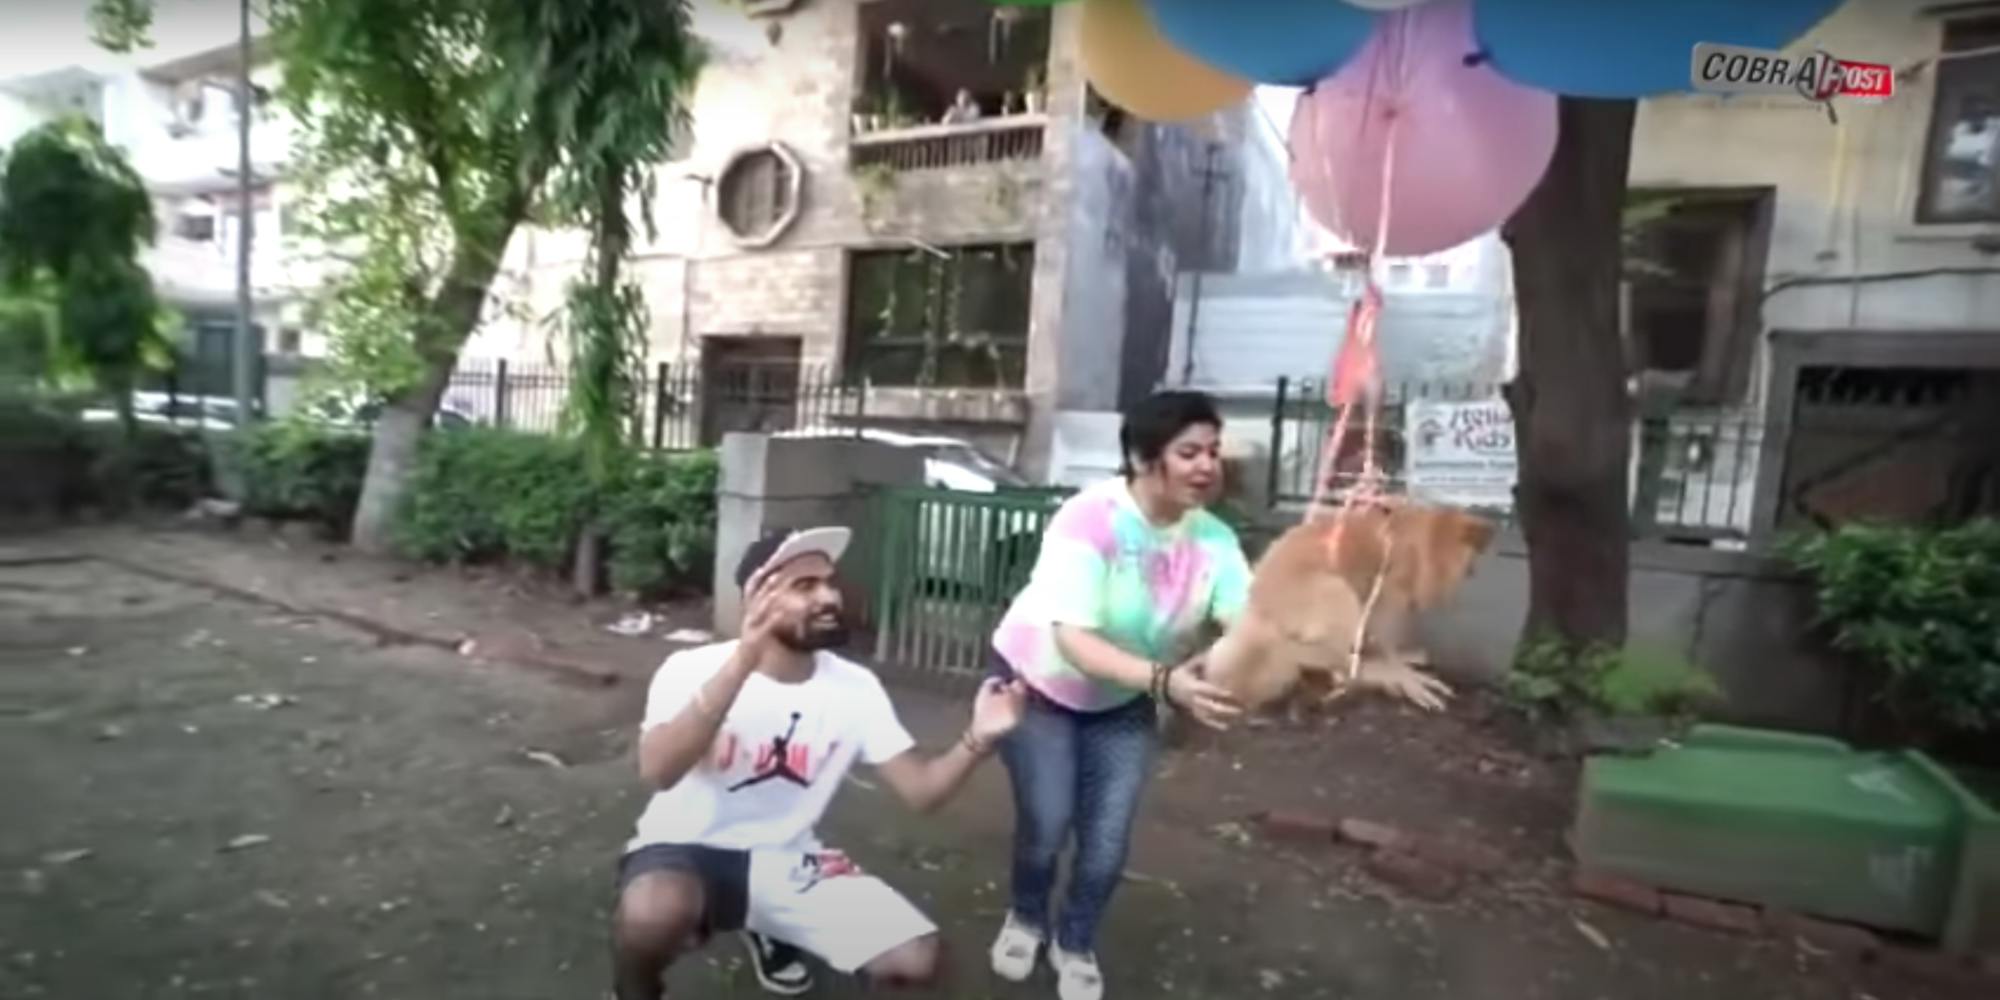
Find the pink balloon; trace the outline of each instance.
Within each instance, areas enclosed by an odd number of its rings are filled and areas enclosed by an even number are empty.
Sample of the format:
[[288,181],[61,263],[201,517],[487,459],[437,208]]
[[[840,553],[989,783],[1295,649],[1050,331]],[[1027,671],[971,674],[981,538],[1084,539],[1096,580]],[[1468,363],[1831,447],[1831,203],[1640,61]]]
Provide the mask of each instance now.
[[1375,248],[1390,141],[1394,144],[1385,253],[1398,256],[1429,253],[1456,246],[1494,229],[1523,203],[1548,167],[1557,139],[1557,95],[1510,82],[1481,61],[1468,67],[1466,58],[1477,50],[1469,0],[1439,0],[1384,16],[1374,35],[1348,64],[1320,82],[1298,102],[1290,128],[1291,175],[1313,216],[1340,237],[1364,249]]

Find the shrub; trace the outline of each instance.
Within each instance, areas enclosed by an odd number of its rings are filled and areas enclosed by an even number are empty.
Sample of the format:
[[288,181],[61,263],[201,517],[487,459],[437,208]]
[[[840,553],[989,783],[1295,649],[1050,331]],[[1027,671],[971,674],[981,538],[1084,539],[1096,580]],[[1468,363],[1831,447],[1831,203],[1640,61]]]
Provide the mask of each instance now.
[[720,465],[712,452],[683,456],[639,455],[628,467],[602,512],[610,549],[608,568],[612,586],[618,590],[650,594],[704,588],[713,556],[716,525],[715,493]]
[[1781,551],[1814,582],[1818,623],[1830,631],[1833,646],[1882,673],[1881,697],[1900,723],[1920,732],[1978,734],[2000,729],[2000,522],[1983,520],[1948,529],[1855,524],[1828,533],[1791,537]]
[[590,499],[577,446],[561,438],[489,429],[472,429],[426,437],[396,529],[401,550],[414,557],[437,561],[475,561],[506,558],[552,570],[561,568],[568,558]]
[[1546,639],[1528,643],[1520,652],[1506,679],[1506,691],[1510,699],[1533,715],[1566,718],[1582,713],[1618,716],[1690,717],[1723,697],[1711,674],[1675,653],[1639,646],[1616,649],[1573,650],[1558,640]]
[[206,493],[210,475],[207,449],[196,430],[141,424],[131,441],[116,423],[83,421],[74,411],[83,401],[22,394],[0,396],[0,466],[9,473],[0,479],[0,513],[56,516],[91,505],[122,509],[136,506],[183,508]]
[[93,502],[91,470],[94,461],[93,446],[81,422],[44,401],[24,396],[0,395],[0,466],[9,472],[0,478],[0,513],[43,515],[57,513]]
[[269,518],[311,520],[323,526],[330,536],[345,535],[358,502],[371,440],[363,433],[295,420],[279,420],[243,431],[233,440],[233,458],[245,486],[245,513]]
[[581,450],[571,440],[519,432],[474,429],[427,436],[397,529],[398,545],[407,556],[435,561],[511,560],[555,571],[567,567],[583,527],[592,522],[605,533],[607,567],[614,589],[652,595],[704,586],[714,545],[718,465],[712,453],[677,456],[634,451],[627,457],[606,496],[594,496],[584,472]]
[[85,434],[93,454],[90,474],[97,500],[115,508],[147,507],[183,510],[210,492],[212,473],[208,446],[197,430],[141,424],[130,442],[115,424],[86,425]]

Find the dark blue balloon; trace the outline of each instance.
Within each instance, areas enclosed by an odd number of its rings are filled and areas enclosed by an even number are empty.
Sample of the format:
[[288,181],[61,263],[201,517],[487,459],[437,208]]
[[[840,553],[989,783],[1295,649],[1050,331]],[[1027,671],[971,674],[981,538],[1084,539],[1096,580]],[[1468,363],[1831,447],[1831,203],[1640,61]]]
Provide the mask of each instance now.
[[1349,61],[1369,36],[1379,15],[1339,0],[1147,0],[1148,8],[1161,35],[1183,51],[1219,69],[1260,83],[1302,86],[1318,81]]
[[[1518,82],[1565,95],[1606,98],[1636,98],[1691,89],[1690,74],[1693,47],[1700,41],[1776,49],[1798,39],[1838,6],[1842,0],[1474,0],[1475,33],[1498,72]],[[1868,53],[1855,51],[1850,57],[1866,59]]]

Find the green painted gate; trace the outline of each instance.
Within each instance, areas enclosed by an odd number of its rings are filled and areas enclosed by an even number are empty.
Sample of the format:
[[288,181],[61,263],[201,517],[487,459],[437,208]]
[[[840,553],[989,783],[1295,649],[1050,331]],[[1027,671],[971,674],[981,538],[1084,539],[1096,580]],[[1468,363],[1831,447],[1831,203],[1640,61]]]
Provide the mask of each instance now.
[[1069,490],[1012,490],[989,494],[930,488],[896,488],[877,494],[875,516],[879,546],[871,570],[876,584],[872,609],[878,663],[921,673],[974,680],[983,674],[991,631],[1032,570],[1044,529]]

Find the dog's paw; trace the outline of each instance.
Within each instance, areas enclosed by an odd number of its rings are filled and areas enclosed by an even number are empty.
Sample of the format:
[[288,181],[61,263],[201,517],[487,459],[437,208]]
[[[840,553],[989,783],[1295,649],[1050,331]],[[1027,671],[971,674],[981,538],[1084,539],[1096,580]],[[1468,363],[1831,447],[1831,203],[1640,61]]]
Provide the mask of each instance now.
[[1409,659],[1371,660],[1363,663],[1357,684],[1403,700],[1429,711],[1442,711],[1453,693],[1450,687],[1437,677],[1414,667]]

